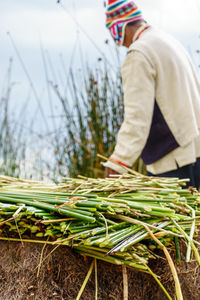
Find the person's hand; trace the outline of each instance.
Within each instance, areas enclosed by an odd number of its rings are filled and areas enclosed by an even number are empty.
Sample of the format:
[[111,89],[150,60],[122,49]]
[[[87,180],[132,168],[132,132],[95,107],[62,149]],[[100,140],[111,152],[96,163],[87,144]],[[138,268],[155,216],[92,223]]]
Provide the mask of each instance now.
[[112,169],[107,167],[105,170],[105,177],[107,178],[111,178],[113,174],[114,175],[118,175],[121,174]]

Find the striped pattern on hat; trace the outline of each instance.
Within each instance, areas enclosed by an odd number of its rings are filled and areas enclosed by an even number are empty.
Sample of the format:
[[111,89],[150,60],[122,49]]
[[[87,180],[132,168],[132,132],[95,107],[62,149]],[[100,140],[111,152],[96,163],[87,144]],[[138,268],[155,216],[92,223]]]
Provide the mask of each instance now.
[[106,14],[106,26],[110,31],[115,41],[118,45],[122,45],[124,36],[125,26],[127,23],[142,19],[143,19],[142,14],[142,13],[138,8],[134,1],[130,0],[109,0],[108,2]]

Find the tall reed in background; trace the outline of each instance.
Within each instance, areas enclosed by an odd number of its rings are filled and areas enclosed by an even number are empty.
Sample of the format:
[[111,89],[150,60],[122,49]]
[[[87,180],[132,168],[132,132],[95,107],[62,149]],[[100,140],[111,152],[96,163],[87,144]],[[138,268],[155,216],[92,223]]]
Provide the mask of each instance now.
[[[124,114],[123,105],[123,94],[121,80],[120,69],[114,72],[104,63],[102,66],[95,69],[87,68],[84,73],[77,74],[74,70],[70,70],[70,78],[68,86],[69,94],[62,97],[57,85],[52,85],[62,105],[64,115],[63,119],[64,129],[57,139],[57,143],[54,143],[55,147],[54,153],[56,162],[55,167],[60,176],[65,176],[75,177],[81,175],[89,177],[104,177],[104,169],[101,164],[100,160],[97,156],[98,153],[108,157],[112,154],[116,141],[117,134],[122,123]],[[139,159],[134,168],[144,173],[144,166]]]
[[16,121],[12,116],[12,112],[10,108],[10,99],[13,86],[11,79],[12,63],[12,59],[10,59],[8,71],[6,77],[5,83],[5,87],[2,92],[0,99],[0,173],[6,175],[17,177],[21,175],[22,168],[25,161],[25,150],[26,148],[23,135],[23,131],[20,127],[16,126]]
[[[47,178],[57,181],[62,177],[75,177],[79,175],[90,177],[104,177],[104,169],[97,154],[101,154],[108,157],[112,154],[115,146],[117,134],[122,123],[124,114],[123,105],[123,95],[120,70],[120,67],[112,69],[103,58],[95,67],[86,66],[84,62],[80,71],[72,66],[70,67],[67,79],[61,83],[55,81],[56,76],[49,76],[54,74],[53,65],[49,66],[44,56],[43,57],[48,94],[50,111],[41,106],[40,100],[36,93],[36,89],[28,77],[33,96],[38,104],[37,114],[40,113],[38,120],[40,123],[35,124],[37,120],[34,112],[28,114],[26,125],[25,125],[23,116],[18,113],[11,100],[11,94],[13,87],[13,83],[11,79],[12,63],[12,59],[10,62],[3,91],[0,100],[0,173],[6,175],[17,177],[33,178],[41,180]],[[145,170],[142,160],[138,160],[133,168],[144,174]],[[27,114],[26,107],[30,104],[28,98],[22,111],[25,115]],[[50,112],[51,118],[48,119],[47,110]],[[54,109],[59,105],[59,113]],[[42,124],[47,124],[43,130]],[[54,95],[51,94],[53,88]],[[51,72],[47,73],[51,68]]]

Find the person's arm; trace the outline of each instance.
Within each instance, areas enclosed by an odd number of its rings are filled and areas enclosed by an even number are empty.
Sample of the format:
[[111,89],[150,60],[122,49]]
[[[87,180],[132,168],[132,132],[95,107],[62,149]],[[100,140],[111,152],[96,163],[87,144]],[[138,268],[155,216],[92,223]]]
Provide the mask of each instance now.
[[[131,51],[128,55],[122,67],[122,75],[124,94],[124,101],[125,117],[118,134],[116,146],[111,158],[127,165],[132,166],[139,156],[140,156],[145,145],[148,137],[152,120],[155,100],[155,89],[156,73],[152,65],[142,53],[135,51]],[[103,166],[114,170],[119,173],[123,173],[124,169],[114,164],[110,160]]]

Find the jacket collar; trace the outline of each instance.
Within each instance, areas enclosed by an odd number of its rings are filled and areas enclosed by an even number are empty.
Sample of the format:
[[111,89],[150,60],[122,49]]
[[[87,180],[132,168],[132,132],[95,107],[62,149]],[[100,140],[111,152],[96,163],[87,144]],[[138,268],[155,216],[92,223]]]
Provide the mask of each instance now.
[[145,27],[147,29],[151,26],[147,24],[143,24],[145,25],[140,26],[135,33],[133,37],[132,43],[133,41],[133,43],[138,39],[138,35],[139,37],[141,33],[142,34],[144,30],[145,32]]

